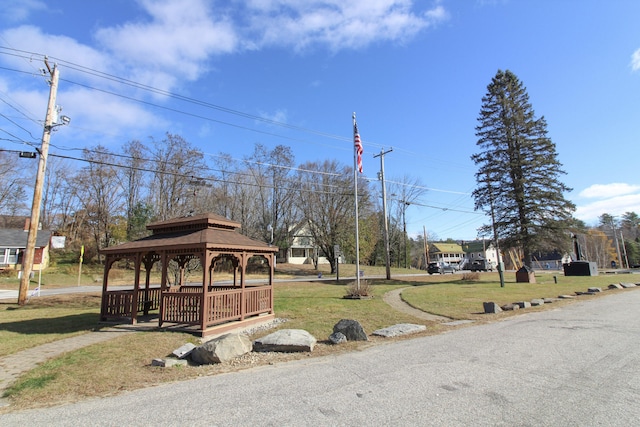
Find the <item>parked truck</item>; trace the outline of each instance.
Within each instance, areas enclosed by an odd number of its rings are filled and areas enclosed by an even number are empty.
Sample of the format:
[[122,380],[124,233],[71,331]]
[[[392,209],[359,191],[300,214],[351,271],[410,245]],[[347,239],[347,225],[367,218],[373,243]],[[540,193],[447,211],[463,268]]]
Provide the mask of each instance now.
[[480,260],[475,260],[471,263],[470,268],[471,271],[493,271],[495,267],[494,263],[488,260],[482,259],[478,259]]

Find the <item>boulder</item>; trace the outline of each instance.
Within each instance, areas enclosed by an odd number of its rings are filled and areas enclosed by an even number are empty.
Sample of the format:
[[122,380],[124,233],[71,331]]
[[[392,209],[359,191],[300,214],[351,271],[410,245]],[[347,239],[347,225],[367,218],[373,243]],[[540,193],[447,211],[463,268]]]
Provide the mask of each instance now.
[[610,289],[623,289],[623,286],[621,284],[615,283],[616,284],[611,284],[607,287]]
[[632,288],[637,286],[636,284],[632,283],[620,283],[620,285],[624,288]]
[[333,344],[340,344],[348,341],[345,335],[340,332],[334,332],[336,333],[332,333],[329,337],[329,341]]
[[235,333],[229,333],[213,339],[193,349],[190,354],[191,360],[197,364],[212,364],[225,362],[252,351],[252,344],[247,335]]
[[153,366],[164,367],[183,366],[187,366],[188,364],[187,360],[182,359],[178,359],[172,358],[164,359],[156,358],[158,359],[153,359],[151,365]]
[[531,306],[540,306],[545,304],[545,300],[541,298],[531,299]]
[[191,343],[187,343],[172,352],[173,355],[180,359],[184,359],[185,358],[190,354],[192,350],[196,348],[197,347],[193,344]]
[[512,304],[507,304],[501,307],[503,311],[510,311],[517,310],[521,307],[519,305],[511,303]]
[[333,328],[333,333],[340,332],[345,335],[348,341],[368,341],[368,337],[363,328],[361,324],[355,320],[345,319],[341,319]]
[[531,303],[528,301],[520,301],[522,302],[517,302],[513,304],[516,305],[520,308],[529,308],[531,307]]
[[590,287],[589,289],[588,287],[588,292],[597,293],[602,292],[602,289],[599,287]]
[[253,342],[253,347],[254,351],[265,352],[311,352],[317,341],[309,332],[299,329],[284,329],[272,333],[264,337],[257,339]]
[[493,302],[485,302],[483,303],[484,313],[488,314],[491,313],[493,314],[498,313],[503,311],[499,305],[497,303]]
[[394,337],[402,335],[414,333],[426,330],[426,325],[410,324],[405,323],[403,324],[398,324],[385,328],[374,331],[372,334],[377,336],[388,337]]
[[559,295],[558,298],[561,299],[573,299],[576,297],[573,295]]

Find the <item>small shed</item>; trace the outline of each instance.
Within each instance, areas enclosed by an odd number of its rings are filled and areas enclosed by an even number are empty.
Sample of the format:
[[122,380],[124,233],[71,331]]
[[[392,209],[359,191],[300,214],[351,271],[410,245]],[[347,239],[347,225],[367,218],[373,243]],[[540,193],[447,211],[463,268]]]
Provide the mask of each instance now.
[[[159,327],[183,329],[205,336],[264,321],[274,318],[273,301],[273,282],[275,258],[278,248],[237,233],[240,223],[210,213],[153,223],[146,227],[153,233],[147,237],[101,250],[105,258],[100,321],[127,319],[132,324],[136,323],[140,314],[146,315],[157,309]],[[109,273],[116,262],[125,258],[133,263],[134,277],[133,289],[111,289],[109,283]],[[197,282],[186,283],[184,273],[186,265],[193,260],[199,260],[202,279]],[[249,264],[262,265],[268,276],[249,283],[246,279]],[[214,280],[218,263],[225,263],[232,266],[232,279]],[[175,282],[170,287],[168,265],[174,260],[179,270]],[[159,285],[152,286],[150,280],[152,269],[158,262],[161,272]],[[141,285],[141,276],[144,271],[144,281]]]

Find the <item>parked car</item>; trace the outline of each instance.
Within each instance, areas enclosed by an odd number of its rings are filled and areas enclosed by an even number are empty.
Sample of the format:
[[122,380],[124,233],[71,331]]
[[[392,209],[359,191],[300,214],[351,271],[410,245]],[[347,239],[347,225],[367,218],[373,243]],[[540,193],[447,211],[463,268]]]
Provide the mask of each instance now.
[[493,271],[494,267],[494,264],[490,261],[483,259],[479,259],[481,260],[476,260],[471,263],[470,268],[471,271]]
[[441,263],[431,263],[428,265],[427,272],[430,274],[438,273],[441,274],[451,273],[452,274],[456,271],[456,267],[450,264]]

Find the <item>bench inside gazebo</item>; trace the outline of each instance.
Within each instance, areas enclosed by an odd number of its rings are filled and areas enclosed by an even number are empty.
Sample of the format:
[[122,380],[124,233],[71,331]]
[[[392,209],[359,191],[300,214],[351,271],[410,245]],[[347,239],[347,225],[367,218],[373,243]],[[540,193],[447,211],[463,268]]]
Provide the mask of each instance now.
[[[185,330],[203,336],[211,335],[274,319],[273,282],[275,258],[278,248],[250,238],[237,232],[241,224],[211,213],[157,222],[146,227],[153,232],[150,236],[134,241],[103,249],[101,253],[105,256],[101,311],[100,320],[104,322],[128,320],[132,325],[137,323],[139,315],[147,316],[153,311],[158,311],[158,327]],[[131,289],[110,289],[109,284],[110,273],[116,262],[122,260],[129,260],[134,266],[134,282]],[[202,273],[201,281],[185,283],[185,269],[193,259],[199,261],[200,265],[196,270]],[[258,266],[266,273],[266,277],[256,280],[247,281],[249,266]],[[223,264],[233,271],[232,279],[213,280]],[[152,268],[160,262],[161,279],[159,285],[152,286],[150,282]],[[173,284],[169,284],[169,266],[172,260],[179,270]],[[144,271],[144,281],[141,285],[141,276]]]

